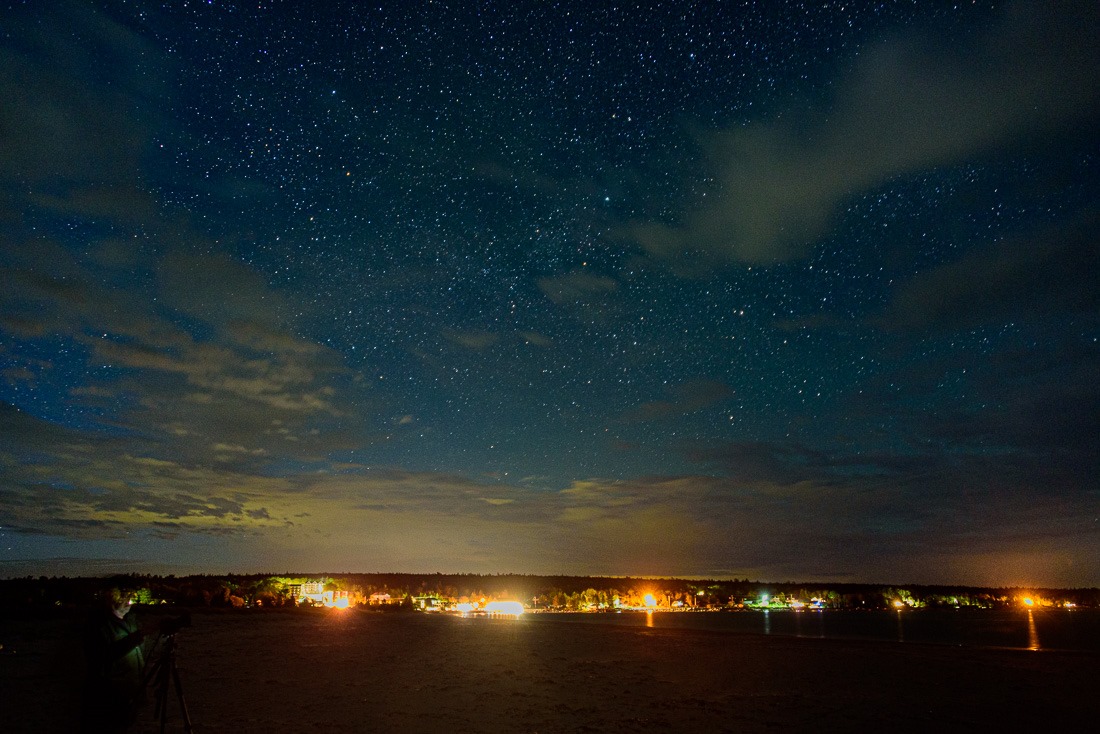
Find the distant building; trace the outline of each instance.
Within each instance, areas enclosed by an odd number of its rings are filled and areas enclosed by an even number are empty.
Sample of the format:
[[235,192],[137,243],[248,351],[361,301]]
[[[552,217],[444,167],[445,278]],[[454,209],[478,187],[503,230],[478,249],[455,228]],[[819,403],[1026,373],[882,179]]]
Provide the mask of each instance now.
[[443,611],[448,605],[445,599],[434,596],[421,596],[414,599],[416,606],[421,610],[430,612],[439,611]]
[[339,608],[347,608],[351,606],[352,600],[348,591],[326,590],[324,582],[306,582],[301,585],[300,593],[297,599],[299,603],[303,600],[308,600],[311,604]]

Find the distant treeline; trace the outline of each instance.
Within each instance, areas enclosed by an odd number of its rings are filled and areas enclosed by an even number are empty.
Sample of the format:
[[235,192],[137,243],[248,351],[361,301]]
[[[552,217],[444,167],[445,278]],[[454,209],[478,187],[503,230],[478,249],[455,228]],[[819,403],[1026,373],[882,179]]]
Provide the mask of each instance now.
[[401,573],[337,574],[268,574],[164,576],[150,575],[122,575],[107,577],[29,577],[0,580],[0,614],[33,609],[86,607],[101,591],[113,585],[128,590],[140,604],[165,604],[187,607],[282,607],[302,603],[301,584],[320,584],[327,590],[348,592],[355,604],[390,609],[416,609],[427,598],[455,601],[517,600],[532,608],[554,610],[595,610],[619,606],[632,607],[655,603],[658,607],[703,609],[781,607],[808,605],[837,609],[877,609],[903,605],[913,607],[1005,607],[1027,603],[1042,606],[1100,607],[1100,589],[996,588],[915,585],[829,584],[806,582],[768,582],[744,580],[693,580],[666,578]]

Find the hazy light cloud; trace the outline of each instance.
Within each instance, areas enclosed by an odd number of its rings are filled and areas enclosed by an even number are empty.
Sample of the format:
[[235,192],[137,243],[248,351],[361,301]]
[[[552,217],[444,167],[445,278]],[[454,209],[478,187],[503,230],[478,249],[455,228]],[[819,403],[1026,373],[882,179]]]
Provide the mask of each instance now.
[[[837,579],[903,567],[916,580],[932,577],[928,568],[905,560],[913,550],[971,535],[967,553],[951,553],[951,563],[960,568],[973,556],[965,578],[995,578],[987,554],[1009,538],[1015,546],[1054,551],[1059,539],[1087,536],[1089,520],[1067,512],[1061,500],[1021,491],[1005,499],[1002,476],[951,475],[952,467],[939,463],[931,474],[914,472],[917,464],[880,457],[825,457],[799,447],[759,446],[715,453],[732,468],[728,476],[695,475],[578,480],[562,488],[480,481],[446,473],[372,469],[351,465],[282,477],[266,476],[212,464],[192,466],[127,451],[142,448],[133,437],[93,438],[7,410],[0,428],[3,451],[38,457],[31,463],[5,465],[0,524],[26,536],[62,538],[152,538],[183,543],[196,536],[257,541],[238,548],[241,568],[257,568],[343,558],[348,566],[424,570],[511,570],[548,573],[579,572],[698,575],[711,568],[732,569],[732,573],[793,574],[804,568],[806,547],[828,555]],[[1029,571],[1057,578],[1065,554],[1052,553],[1049,566]],[[1033,536],[1037,524],[1045,528],[1043,537]]]
[[1057,313],[1097,314],[1100,307],[1100,292],[1095,285],[1100,279],[1100,217],[1089,211],[1070,224],[970,250],[956,261],[925,271],[902,283],[895,292],[887,309],[878,323],[886,328],[906,330],[949,330],[971,328],[1000,320],[1031,320]]
[[491,347],[499,341],[499,335],[494,333],[479,331],[474,332],[470,331],[459,332],[453,331],[445,331],[444,338],[451,342],[467,349],[476,350],[483,350]]
[[690,269],[692,261],[770,264],[803,258],[836,221],[845,200],[902,175],[963,162],[1011,143],[1064,134],[1096,118],[1100,95],[1095,80],[1100,74],[1100,13],[1094,3],[1045,4],[1018,2],[1005,7],[997,23],[970,38],[951,41],[926,34],[895,38],[868,49],[838,83],[836,93],[820,108],[806,114],[795,109],[774,119],[703,136],[701,143],[718,184],[705,199],[685,213],[680,224],[636,223],[627,234],[651,255],[667,260],[674,269]]
[[649,421],[677,417],[699,411],[719,403],[733,395],[733,391],[726,385],[720,381],[705,379],[696,379],[668,388],[669,399],[645,402],[626,414],[626,421]]
[[526,343],[541,347],[549,347],[553,345],[553,340],[540,333],[531,331],[524,331],[519,333],[519,337],[523,339]]
[[[73,395],[95,403],[106,394],[125,397],[113,405],[114,420],[137,432],[153,430],[177,437],[177,447],[195,459],[212,445],[251,445],[262,451],[291,440],[299,442],[297,452],[317,453],[325,440],[344,446],[342,423],[348,418],[348,402],[336,399],[339,390],[354,390],[350,373],[337,353],[292,333],[282,315],[291,310],[283,294],[268,287],[256,272],[219,254],[208,256],[171,254],[146,264],[149,280],[142,287],[140,274],[129,271],[125,278],[137,278],[138,285],[111,287],[111,279],[124,276],[101,272],[93,262],[78,260],[74,255],[47,243],[4,253],[14,272],[13,285],[0,299],[6,313],[25,313],[37,326],[29,331],[23,323],[4,322],[3,327],[19,337],[64,339],[88,351],[88,361],[111,366],[111,375],[82,386]],[[211,276],[194,279],[194,287],[187,287],[188,275],[197,272]],[[193,444],[179,439],[194,436]],[[310,432],[324,426],[324,434]]]
[[[141,159],[150,143],[153,123],[163,106],[156,104],[162,93],[161,74],[148,72],[161,56],[151,43],[82,3],[61,2],[12,18],[10,31],[21,43],[0,48],[0,95],[6,100],[0,112],[0,182],[29,181],[46,185],[37,199],[41,205],[55,206],[61,211],[103,211],[104,206],[117,214],[122,212],[116,195],[100,201],[98,193],[103,185],[133,200],[144,199],[135,189],[140,181]],[[104,85],[103,69],[111,69],[111,85]],[[63,36],[51,32],[60,26],[70,31]]]
[[621,315],[622,309],[619,300],[620,282],[614,278],[596,274],[584,269],[576,269],[558,276],[541,278],[537,280],[538,289],[554,304],[581,322],[586,323],[604,325],[612,323]]
[[618,282],[612,278],[601,276],[582,270],[575,270],[562,276],[547,278],[543,278],[538,281],[538,287],[550,300],[559,305],[568,304],[583,304],[602,299],[608,294],[615,292],[618,288]]

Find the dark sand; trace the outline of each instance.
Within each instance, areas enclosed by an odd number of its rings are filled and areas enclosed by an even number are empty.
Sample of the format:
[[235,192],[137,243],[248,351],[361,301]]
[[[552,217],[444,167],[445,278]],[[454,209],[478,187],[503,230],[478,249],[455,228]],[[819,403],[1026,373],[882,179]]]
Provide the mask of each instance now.
[[[784,729],[830,731],[1005,731],[1074,729],[1100,715],[1099,656],[1093,653],[978,649],[908,643],[787,638],[680,629],[655,629],[544,619],[501,620],[329,611],[251,611],[194,614],[193,626],[177,634],[179,668],[195,732],[375,731],[380,732],[633,732],[651,730],[705,732]],[[80,663],[71,621],[0,621],[0,722],[4,731],[71,732],[75,720]],[[183,731],[174,696],[170,703],[170,731]],[[153,731],[151,706],[135,731]]]

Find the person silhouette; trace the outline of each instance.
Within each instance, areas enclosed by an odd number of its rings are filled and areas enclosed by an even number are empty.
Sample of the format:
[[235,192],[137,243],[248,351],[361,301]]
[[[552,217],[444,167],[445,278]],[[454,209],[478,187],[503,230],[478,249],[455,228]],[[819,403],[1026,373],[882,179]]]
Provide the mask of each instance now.
[[121,732],[126,730],[135,718],[142,693],[142,676],[145,663],[143,648],[144,637],[130,611],[134,600],[131,594],[113,586],[102,593],[98,607],[88,619],[84,632],[84,649],[87,661],[87,676],[83,699],[82,730],[86,732]]

